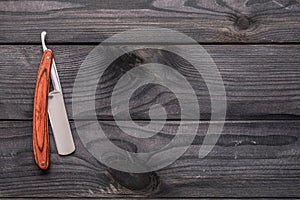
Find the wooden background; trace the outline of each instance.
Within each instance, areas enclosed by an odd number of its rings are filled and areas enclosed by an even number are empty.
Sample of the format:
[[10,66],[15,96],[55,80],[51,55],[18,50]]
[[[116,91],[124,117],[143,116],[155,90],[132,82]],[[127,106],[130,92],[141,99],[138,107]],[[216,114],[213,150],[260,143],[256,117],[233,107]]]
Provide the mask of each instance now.
[[[130,197],[169,198],[273,197],[284,198],[300,197],[300,70],[300,0],[104,0],[98,1],[75,0],[62,0],[60,1],[0,1],[0,198],[11,197],[47,197],[51,198],[66,197],[89,197],[126,198]],[[113,121],[109,106],[110,98],[109,91],[124,71],[141,64],[156,61],[171,66],[184,74],[194,87],[203,110],[201,119],[191,119],[184,121],[186,125],[199,123],[200,127],[193,144],[181,158],[168,167],[151,173],[131,174],[110,169],[98,162],[83,146],[74,127],[71,105],[73,84],[79,67],[89,52],[102,41],[116,33],[129,29],[145,26],[152,26],[170,28],[182,32],[196,40],[209,52],[217,65],[223,78],[227,94],[227,116],[223,132],[217,144],[206,158],[198,159],[198,152],[210,118],[209,98],[201,77],[195,78],[194,73],[187,62],[173,55],[157,50],[145,49],[126,54],[120,58],[110,67],[98,88],[104,87],[96,93],[98,119],[106,134],[120,147],[136,152],[149,151],[159,144],[168,143],[173,136],[173,131],[178,125],[178,103],[173,94],[158,86],[149,86],[140,91],[132,98],[131,111],[132,118],[142,123],[149,121],[148,108],[155,103],[163,104],[169,113],[169,120],[162,131],[149,141],[128,140]],[[40,171],[34,163],[31,143],[33,98],[37,69],[42,53],[39,34],[44,30],[48,31],[47,44],[54,51],[64,93],[69,118],[77,149],[75,153],[66,157],[58,156],[51,132],[51,168],[46,172]],[[122,105],[116,105],[116,109],[124,110]]]

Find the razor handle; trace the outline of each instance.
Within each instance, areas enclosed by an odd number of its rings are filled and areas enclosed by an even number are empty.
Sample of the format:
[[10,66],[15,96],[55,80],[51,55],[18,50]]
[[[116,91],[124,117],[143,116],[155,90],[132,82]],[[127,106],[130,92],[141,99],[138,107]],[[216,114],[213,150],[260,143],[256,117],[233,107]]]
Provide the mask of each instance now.
[[35,161],[40,169],[45,170],[49,167],[50,161],[50,148],[48,128],[48,98],[50,83],[50,77],[52,61],[54,56],[53,52],[48,48],[43,54],[39,67],[36,82],[34,97],[33,120],[33,149]]

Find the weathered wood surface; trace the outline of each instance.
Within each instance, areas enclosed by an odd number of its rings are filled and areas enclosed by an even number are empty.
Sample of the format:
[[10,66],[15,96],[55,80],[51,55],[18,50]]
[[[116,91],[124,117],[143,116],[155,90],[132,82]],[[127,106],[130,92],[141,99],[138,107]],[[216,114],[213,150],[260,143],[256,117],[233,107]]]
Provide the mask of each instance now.
[[[142,174],[130,174],[109,169],[96,160],[89,154],[80,141],[72,121],[71,124],[77,149],[75,153],[70,156],[64,157],[58,155],[51,134],[51,163],[49,171],[45,172],[40,171],[34,163],[31,142],[31,122],[0,121],[0,197],[15,197],[19,196],[28,197],[112,197],[116,196],[173,197],[287,197],[299,197],[300,193],[300,164],[299,159],[300,153],[299,132],[300,126],[299,121],[263,121],[241,122],[226,122],[221,137],[209,155],[203,159],[198,159],[198,152],[207,127],[207,122],[201,122],[197,135],[192,145],[182,157],[170,166],[155,172]],[[155,136],[149,139],[128,139],[128,135],[121,132],[114,122],[102,121],[99,122],[107,136],[117,145],[127,150],[138,152],[148,152],[169,142],[175,133],[174,128],[178,126],[178,122],[167,122],[164,128]],[[184,126],[188,127],[199,122],[184,122]]]
[[[300,0],[247,0],[241,1],[219,0],[124,0],[101,1],[94,0],[24,1],[0,0],[0,198],[9,197],[43,197],[56,198],[77,197],[136,198],[140,197],[155,198],[187,198],[258,197],[275,198],[300,197],[300,145],[299,141],[300,83]],[[197,155],[210,119],[210,105],[208,92],[203,80],[187,62],[178,56],[158,50],[145,49],[126,54],[113,63],[99,82],[96,94],[96,110],[100,125],[114,144],[129,151],[146,152],[162,147],[172,139],[177,129],[180,110],[175,96],[165,88],[151,85],[136,91],[131,100],[130,107],[131,116],[139,125],[149,122],[149,108],[156,103],[161,104],[166,108],[169,120],[159,134],[147,139],[140,139],[131,137],[122,132],[112,119],[110,103],[113,86],[126,71],[142,64],[157,62],[167,65],[185,75],[197,94],[201,111],[201,118],[196,119],[183,115],[185,127],[191,128],[198,123],[200,127],[193,143],[182,157],[170,166],[155,172],[140,174],[130,174],[110,169],[96,160],[84,147],[75,128],[71,106],[73,85],[78,71],[84,59],[97,44],[115,34],[126,30],[145,26],[164,27],[182,32],[203,44],[216,63],[223,78],[227,94],[227,120],[223,132],[212,152],[203,159],[198,159]],[[77,149],[75,153],[67,157],[61,157],[57,153],[51,132],[51,165],[49,171],[41,172],[35,164],[32,149],[32,122],[33,98],[36,74],[41,55],[40,34],[45,29],[49,35],[47,42],[54,51],[67,105],[67,109]],[[111,108],[121,113],[127,108],[121,100]],[[152,115],[153,123],[161,124],[160,115]],[[158,73],[150,75],[166,78],[166,74]],[[92,101],[88,97],[80,98],[75,101]],[[186,94],[185,90],[178,86],[181,92]],[[183,45],[180,40],[173,43]],[[137,36],[128,34],[129,39]],[[126,127],[130,130],[137,131],[132,127]],[[93,67],[87,74],[94,72]],[[134,83],[135,78],[128,80]],[[127,89],[134,85],[128,84]],[[126,93],[125,89],[119,93]]]
[[[227,119],[236,119],[240,120],[253,119],[290,119],[299,118],[300,110],[300,47],[296,45],[243,45],[239,46],[225,45],[209,45],[204,47],[211,55],[219,69],[224,81],[227,97]],[[0,53],[1,57],[0,62],[0,119],[7,119],[30,120],[32,116],[33,97],[36,74],[41,53],[41,46],[0,46]],[[158,62],[172,67],[179,72],[183,74],[194,88],[200,103],[201,119],[210,119],[210,102],[207,89],[201,76],[197,75],[191,65],[179,57],[157,50],[140,50],[121,57],[108,68],[107,72],[99,82],[96,94],[96,107],[98,119],[112,119],[110,104],[113,87],[122,75],[127,71],[138,65],[153,62]],[[58,69],[62,84],[69,118],[72,119],[72,94],[74,81],[81,64],[87,55],[95,46],[75,46],[50,46],[54,50]],[[131,114],[134,119],[149,119],[148,111],[151,105],[158,103],[164,105],[168,112],[170,119],[180,119],[180,107],[173,93],[165,88],[157,86],[150,86],[136,92],[131,101],[130,108]],[[121,98],[119,103],[112,106],[120,113],[127,109]],[[154,74],[167,80],[166,74]],[[85,97],[81,101],[93,101],[91,98]],[[124,88],[119,92],[127,92],[128,88]],[[178,85],[178,91],[185,92]],[[177,85],[176,80],[170,84]],[[136,82],[133,76],[131,82]],[[189,119],[189,115],[182,118]],[[153,118],[159,118],[159,114]],[[77,97],[76,102],[81,100]]]
[[72,42],[100,42],[116,33],[129,29],[147,26],[155,26],[169,28],[180,31],[200,42],[208,43],[245,42],[257,43],[260,42],[300,42],[300,2],[297,0],[255,0],[233,1],[225,0],[203,1],[199,0],[177,0],[173,1],[161,0],[126,0],[100,1],[94,0],[90,1],[80,0],[72,1],[68,0],[58,1],[4,1],[0,1],[0,43],[22,43],[39,42],[39,33],[45,29],[51,36],[48,41],[61,43]]

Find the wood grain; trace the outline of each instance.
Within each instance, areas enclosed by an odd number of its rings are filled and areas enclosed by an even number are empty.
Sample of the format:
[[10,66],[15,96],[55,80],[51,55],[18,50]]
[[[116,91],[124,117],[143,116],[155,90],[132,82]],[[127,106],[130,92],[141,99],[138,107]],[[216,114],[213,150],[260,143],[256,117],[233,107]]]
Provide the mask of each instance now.
[[[83,0],[28,1],[0,0],[0,181],[0,198],[71,198],[151,198],[155,199],[194,198],[300,198],[300,145],[299,141],[300,117],[300,22],[300,0],[243,0],[239,1],[223,0],[93,0],[89,1]],[[112,63],[98,83],[95,98],[95,107],[98,120],[107,137],[117,146],[131,152],[149,152],[160,148],[169,143],[174,137],[181,121],[190,134],[194,126],[200,125],[197,134],[192,144],[182,157],[169,166],[155,172],[139,174],[121,172],[107,167],[95,159],[81,143],[78,130],[89,127],[89,110],[80,114],[86,125],[75,127],[72,109],[72,95],[74,82],[81,64],[90,51],[99,43],[115,34],[126,30],[147,26],[168,28],[182,32],[202,44],[214,60],[222,76],[227,94],[227,119],[222,134],[212,151],[203,159],[198,158],[199,149],[204,139],[208,124],[220,125],[219,121],[208,122],[211,116],[209,95],[203,79],[190,64],[180,57],[161,50],[145,49],[146,41],[142,42],[141,49],[124,55]],[[51,158],[51,165],[48,171],[39,170],[34,163],[32,144],[32,119],[33,101],[36,73],[42,52],[40,42],[40,33],[44,30],[48,32],[47,42],[54,51],[65,97],[67,110],[77,150],[70,156],[64,157],[57,154],[52,133],[50,128]],[[112,119],[112,110],[116,111],[124,121],[131,120],[122,115],[127,108],[122,98],[115,104],[111,106],[111,93],[116,83],[128,70],[152,62],[168,65],[186,77],[196,93],[201,113],[200,117],[181,116],[181,110],[175,95],[165,87],[154,85],[147,85],[139,89],[132,95],[129,104],[131,118],[142,127],[150,122],[149,109],[156,104],[161,104],[166,109],[169,120],[156,135],[146,139],[135,138],[123,132]],[[161,78],[169,83],[176,85],[181,94],[189,95],[175,79],[168,79],[168,74],[158,71],[148,76]],[[89,103],[94,100],[83,90],[74,100]],[[132,77],[123,89],[117,90],[119,94],[124,94],[135,85],[136,78]],[[153,113],[151,122],[160,126],[163,122],[160,113]],[[85,76],[92,79],[97,70],[97,66],[86,69]],[[125,127],[131,134],[141,129],[130,126]],[[190,45],[177,40],[167,44]],[[137,35],[129,34],[124,39],[136,39]],[[211,74],[209,81],[216,81],[215,77]],[[162,45],[164,41],[156,42]],[[184,145],[178,142],[178,147]],[[126,44],[121,48],[126,49]]]
[[49,146],[48,119],[48,97],[50,85],[50,77],[52,62],[54,56],[52,50],[47,49],[43,54],[38,70],[36,81],[35,91],[34,96],[33,121],[32,139],[33,151],[35,159],[36,164],[38,165],[40,169],[45,170],[49,167],[50,162],[49,160],[50,156],[49,154],[50,150]]
[[[110,169],[100,163],[83,147],[72,121],[71,124],[77,150],[74,154],[66,157],[57,155],[51,131],[51,165],[48,171],[44,172],[37,169],[32,155],[31,136],[31,122],[0,121],[0,197],[14,197],[18,196],[27,197],[118,197],[167,197],[171,198],[196,197],[299,197],[300,162],[299,121],[289,121],[263,121],[241,122],[226,122],[221,136],[218,142],[211,152],[203,159],[198,159],[198,152],[207,128],[207,122],[200,122],[197,135],[193,143],[182,157],[170,166],[155,172],[140,174],[130,174]],[[136,152],[148,152],[160,147],[169,142],[173,137],[179,122],[167,122],[162,130],[156,135],[148,139],[133,139],[123,133],[112,121],[101,121],[99,123],[110,140],[123,149]],[[183,122],[184,126],[191,127],[199,122]]]
[[[300,110],[300,70],[299,66],[300,62],[299,45],[221,45],[206,45],[205,48],[214,60],[223,78],[227,96],[227,119],[245,120],[250,119],[298,119]],[[14,120],[28,120],[32,119],[33,97],[36,73],[41,53],[41,47],[33,45],[25,46],[0,46],[0,111],[0,118]],[[126,108],[122,100],[110,109],[110,104],[113,87],[122,75],[130,69],[149,62],[161,63],[169,66],[185,76],[196,92],[200,107],[201,114],[200,119],[210,119],[210,102],[208,92],[204,81],[190,64],[178,56],[157,50],[146,49],[126,54],[115,61],[108,69],[99,83],[96,93],[96,110],[98,119],[112,119],[111,109],[115,109],[120,115]],[[51,46],[56,56],[57,66],[62,84],[69,119],[73,119],[71,102],[74,82],[79,69],[86,56],[96,46],[69,45],[71,46]],[[168,112],[168,119],[178,119],[180,112],[179,106],[173,93],[163,87],[150,85],[136,91],[130,101],[130,109],[131,117],[135,119],[149,119],[148,109],[155,104],[162,104]],[[93,99],[85,96],[85,92],[75,100],[89,102]],[[135,77],[131,78],[129,86],[134,88]],[[91,68],[86,74],[90,79],[94,69]],[[168,79],[165,74],[157,73],[156,76]],[[178,85],[178,90],[184,93],[180,85],[174,81],[173,85]],[[126,93],[128,88],[124,88],[120,93]],[[158,113],[153,119],[160,118]],[[190,116],[182,116],[187,120]]]
[[79,43],[90,42],[94,42],[98,43],[115,34],[129,29],[150,26],[162,27],[177,30],[184,33],[199,42],[206,43],[225,43],[229,42],[238,43],[242,42],[253,43],[266,42],[264,43],[300,42],[300,26],[299,22],[300,16],[300,8],[298,0],[246,0],[240,1],[218,0],[209,1],[193,0],[178,0],[174,1],[158,0],[125,0],[99,1],[94,0],[90,1],[80,0],[72,1],[68,0],[58,1],[6,1],[2,0],[0,10],[0,43],[28,43],[32,42],[39,43],[39,36],[40,32],[46,30],[49,34],[48,42],[62,43],[71,42]]

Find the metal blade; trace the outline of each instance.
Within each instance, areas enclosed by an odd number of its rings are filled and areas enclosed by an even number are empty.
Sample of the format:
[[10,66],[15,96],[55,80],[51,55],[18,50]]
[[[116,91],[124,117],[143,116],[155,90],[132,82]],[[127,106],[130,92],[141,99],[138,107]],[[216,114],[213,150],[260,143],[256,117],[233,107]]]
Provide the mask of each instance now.
[[63,97],[62,93],[58,91],[54,90],[55,91],[50,92],[48,98],[48,112],[55,141],[58,153],[58,154],[62,155],[66,155],[70,154],[75,151],[75,147],[67,115]]

